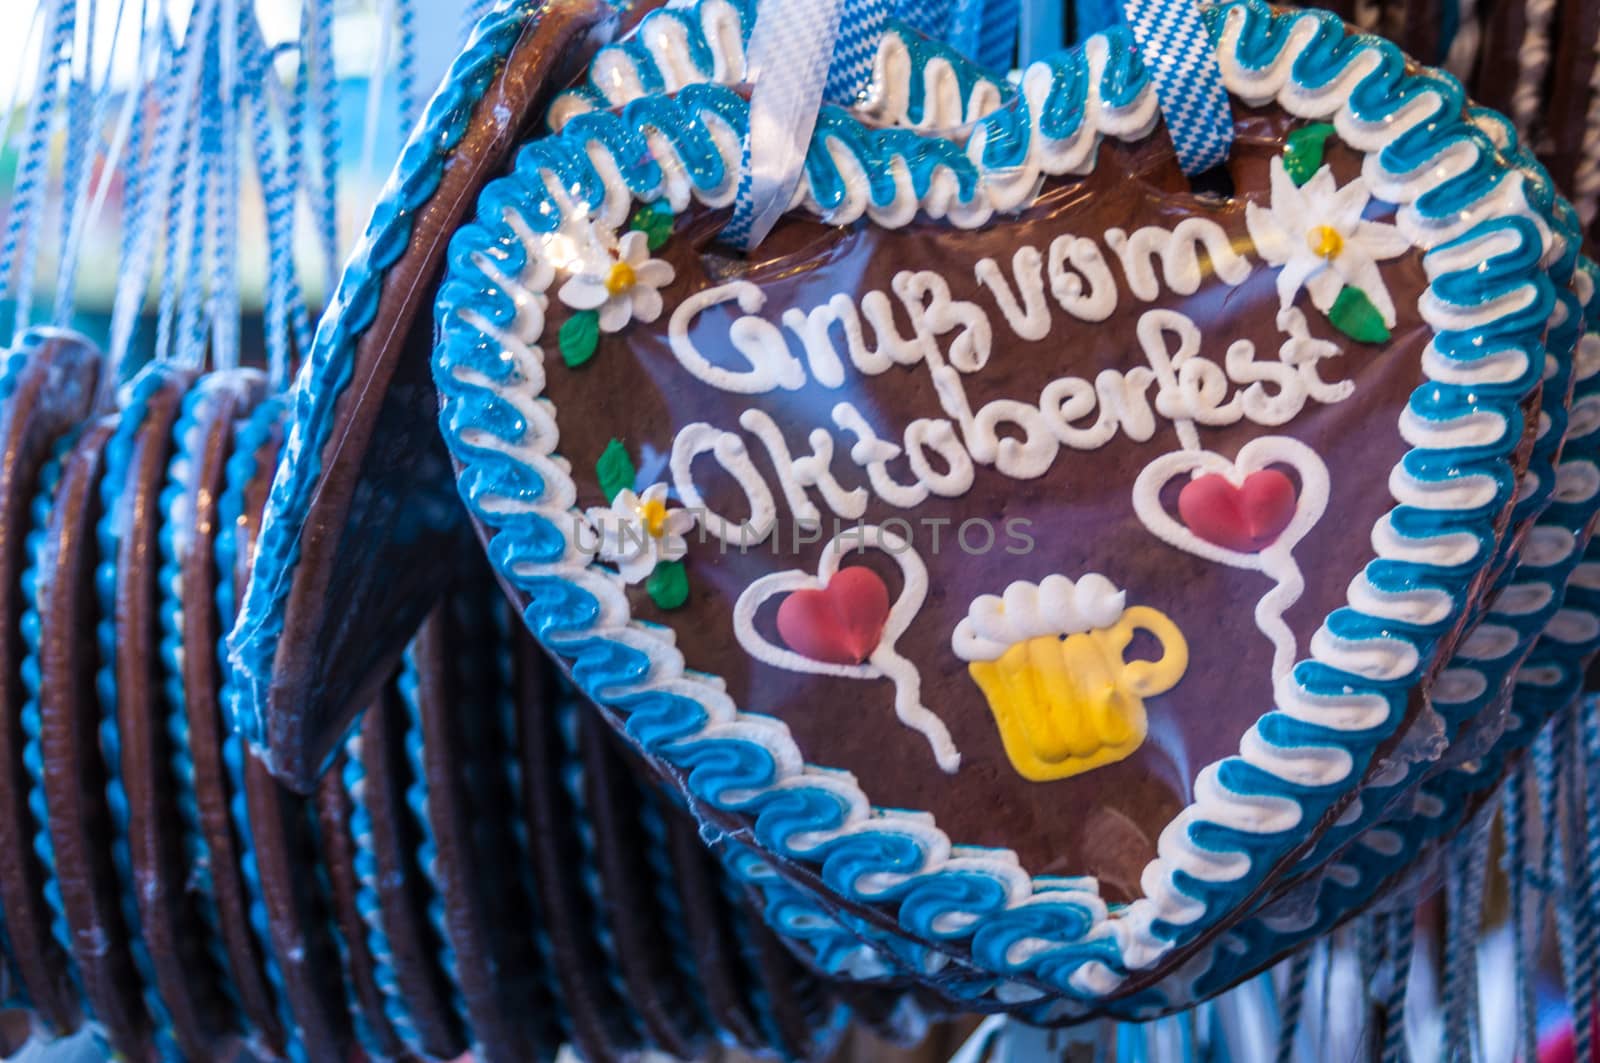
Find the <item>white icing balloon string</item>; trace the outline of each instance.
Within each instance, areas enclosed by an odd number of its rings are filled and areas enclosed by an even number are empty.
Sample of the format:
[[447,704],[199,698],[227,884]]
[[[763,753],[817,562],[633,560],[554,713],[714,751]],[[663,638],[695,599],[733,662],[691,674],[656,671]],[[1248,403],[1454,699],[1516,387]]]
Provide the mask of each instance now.
[[1262,572],[1276,581],[1276,585],[1258,601],[1253,614],[1258,628],[1274,646],[1272,677],[1276,681],[1291,671],[1299,656],[1298,642],[1292,629],[1284,619],[1285,613],[1300,599],[1305,589],[1304,576],[1291,551],[1275,544],[1262,554]]
[[[929,588],[926,566],[909,542],[878,525],[863,525],[845,530],[824,547],[815,574],[794,570],[771,573],[750,583],[736,600],[732,620],[736,639],[752,658],[786,671],[862,680],[889,678],[895,686],[895,714],[900,721],[926,738],[938,765],[949,774],[959,769],[961,756],[942,720],[922,703],[920,675],[916,665],[897,653],[897,644],[921,610]],[[904,586],[892,605],[878,641],[865,663],[852,665],[814,659],[769,641],[755,626],[756,615],[765,603],[798,590],[824,590],[840,569],[843,555],[871,548],[888,554],[900,568]]]
[[[1325,463],[1311,448],[1289,436],[1265,436],[1247,443],[1232,462],[1211,451],[1179,451],[1157,458],[1138,476],[1132,497],[1136,514],[1154,536],[1180,550],[1229,567],[1258,571],[1276,584],[1257,604],[1254,615],[1258,629],[1274,647],[1273,677],[1277,679],[1289,672],[1299,655],[1298,641],[1283,617],[1305,591],[1304,576],[1292,552],[1326,512],[1329,494],[1329,475]],[[1261,551],[1249,553],[1232,549],[1203,538],[1170,513],[1160,497],[1164,486],[1178,476],[1220,475],[1237,488],[1251,475],[1275,466],[1288,466],[1300,477],[1294,514],[1275,540]]]

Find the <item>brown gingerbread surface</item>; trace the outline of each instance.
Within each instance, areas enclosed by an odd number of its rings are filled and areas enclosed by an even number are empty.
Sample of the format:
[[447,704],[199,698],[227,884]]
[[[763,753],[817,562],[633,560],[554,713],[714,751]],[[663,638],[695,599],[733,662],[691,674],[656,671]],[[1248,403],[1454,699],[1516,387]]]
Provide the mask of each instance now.
[[[948,282],[951,299],[970,301],[986,311],[994,339],[987,365],[961,378],[971,409],[1002,398],[1033,404],[1050,381],[1150,365],[1135,332],[1147,311],[1176,310],[1200,327],[1199,356],[1223,366],[1230,344],[1249,339],[1258,362],[1276,361],[1281,342],[1275,276],[1250,249],[1245,203],[1268,203],[1269,160],[1281,151],[1289,120],[1240,110],[1239,142],[1229,163],[1235,197],[1198,197],[1176,169],[1159,132],[1138,145],[1106,142],[1093,175],[1049,182],[1029,211],[966,233],[922,218],[896,230],[860,223],[839,229],[789,216],[750,259],[715,242],[724,214],[690,208],[659,255],[675,269],[660,319],[601,337],[595,357],[574,369],[549,358],[547,388],[584,508],[606,504],[593,470],[611,439],[621,440],[637,463],[640,485],[671,478],[667,460],[679,431],[699,421],[739,437],[778,505],[778,527],[771,539],[743,550],[691,533],[686,565],[691,597],[681,609],[658,609],[641,584],[629,590],[636,617],[672,627],[688,667],[722,676],[740,709],[782,718],[810,763],[850,770],[878,806],[928,810],[955,843],[1015,849],[1031,873],[1095,874],[1110,900],[1133,898],[1160,831],[1192,797],[1199,769],[1237,752],[1241,735],[1272,706],[1272,648],[1252,613],[1274,582],[1263,574],[1209,561],[1157,539],[1134,512],[1131,489],[1141,469],[1181,446],[1173,421],[1158,412],[1146,440],[1120,430],[1096,450],[1061,449],[1042,477],[1020,480],[979,462],[967,493],[898,510],[872,492],[862,521],[906,520],[928,574],[928,597],[897,646],[921,673],[922,702],[944,722],[962,758],[958,773],[941,771],[925,738],[896,719],[892,682],[801,673],[755,661],[734,638],[734,603],[752,581],[781,569],[815,573],[822,544],[798,532],[769,449],[739,422],[746,409],[768,414],[793,456],[809,456],[817,427],[835,437],[830,470],[845,490],[869,485],[849,451],[856,438],[829,419],[835,403],[851,402],[880,438],[899,444],[910,421],[947,415],[926,364],[898,365],[872,377],[846,366],[844,384],[735,396],[699,381],[681,367],[667,335],[673,313],[691,294],[739,279],[757,283],[766,300],[756,315],[779,327],[785,309],[808,311],[843,293],[859,303],[867,291],[888,292],[900,334],[912,335],[912,323],[891,292],[895,274],[933,269]],[[1001,594],[1012,581],[1103,573],[1136,605],[1157,609],[1179,627],[1189,647],[1189,666],[1171,691],[1145,698],[1149,735],[1131,756],[1067,778],[1039,783],[1020,776],[1004,749],[993,712],[950,640],[975,597]],[[1426,280],[1417,251],[1381,265],[1399,317],[1388,344],[1362,344],[1340,334],[1300,296],[1312,337],[1337,344],[1343,353],[1317,364],[1323,382],[1352,382],[1351,397],[1331,404],[1309,401],[1283,425],[1198,426],[1201,447],[1230,458],[1257,436],[1286,435],[1314,449],[1331,473],[1327,511],[1294,550],[1307,587],[1286,615],[1302,659],[1325,616],[1345,603],[1350,581],[1373,556],[1371,528],[1393,505],[1388,474],[1408,448],[1397,427],[1406,400],[1423,381],[1420,360],[1431,334],[1415,307]],[[1043,340],[1022,339],[974,273],[979,260],[993,258],[1014,293],[1013,254],[1024,244],[1043,250],[1064,233],[1097,242],[1116,281],[1117,309],[1101,322],[1077,320],[1047,297],[1052,326]],[[1226,284],[1208,269],[1197,291],[1182,296],[1162,281],[1153,301],[1136,296],[1105,233],[1169,227],[1196,215],[1214,220],[1255,267],[1243,284]],[[739,308],[723,302],[693,316],[686,335],[712,364],[738,367],[729,332]],[[708,508],[736,522],[750,515],[744,493],[708,453],[695,459],[693,481]],[[870,549],[843,562],[873,567],[894,599],[904,587],[898,564]],[[1334,137],[1325,155],[1341,188],[1360,175],[1360,156]],[[755,629],[778,645],[774,598],[756,612]],[[552,297],[546,334],[553,338],[570,312]],[[826,541],[841,526],[814,489]],[[1154,640],[1140,634],[1128,658],[1159,656]],[[911,481],[903,455],[887,465],[895,481]],[[1392,208],[1374,200],[1366,217],[1392,222]],[[1175,512],[1179,482],[1162,489],[1163,508]]]

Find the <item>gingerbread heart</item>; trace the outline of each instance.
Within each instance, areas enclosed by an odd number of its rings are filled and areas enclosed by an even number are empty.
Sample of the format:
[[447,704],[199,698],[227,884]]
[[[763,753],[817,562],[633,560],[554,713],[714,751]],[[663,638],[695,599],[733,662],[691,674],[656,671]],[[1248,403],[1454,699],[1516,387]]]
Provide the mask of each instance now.
[[[554,109],[560,129],[525,146],[511,175],[484,188],[475,221],[459,231],[440,296],[435,378],[462,492],[530,626],[714,823],[743,832],[777,794],[795,814],[760,838],[767,859],[825,874],[828,901],[1016,985],[1091,1001],[1113,996],[1235,913],[1351,804],[1377,751],[1409,722],[1435,668],[1453,653],[1506,534],[1552,299],[1540,216],[1494,196],[1507,165],[1466,117],[1458,86],[1403,69],[1399,53],[1320,14],[1285,14],[1242,0],[1209,11],[1225,83],[1248,111],[1230,166],[1232,197],[1185,196],[1148,79],[1120,31],[1029,69],[1015,89],[913,95],[899,79],[965,75],[959,67],[880,52],[884,86],[854,113],[824,112],[794,212],[749,256],[718,248],[714,234],[736,192],[745,97],[709,82],[628,103],[589,86]],[[829,590],[857,544],[900,562],[915,615],[887,618],[876,649],[861,657],[879,610],[835,601]],[[970,137],[917,134],[932,100],[960,99]],[[1307,84],[1296,73],[1311,54],[1347,73]],[[1449,152],[1473,153],[1471,171],[1413,165]],[[693,54],[738,45],[697,37]]]

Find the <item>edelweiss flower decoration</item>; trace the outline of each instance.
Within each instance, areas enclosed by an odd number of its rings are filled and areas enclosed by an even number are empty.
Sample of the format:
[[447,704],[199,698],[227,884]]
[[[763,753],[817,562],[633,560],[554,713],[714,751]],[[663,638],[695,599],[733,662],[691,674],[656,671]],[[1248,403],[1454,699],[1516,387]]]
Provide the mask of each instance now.
[[1330,167],[1323,165],[1305,182],[1298,185],[1281,155],[1271,162],[1271,206],[1247,205],[1246,222],[1257,251],[1267,263],[1281,268],[1276,282],[1282,308],[1290,308],[1303,287],[1310,295],[1313,304],[1341,331],[1362,342],[1383,342],[1396,322],[1396,308],[1377,264],[1408,251],[1410,244],[1394,225],[1366,220],[1363,216],[1372,196],[1360,177],[1339,188]]
[[560,300],[575,311],[596,311],[600,332],[617,333],[633,320],[652,322],[659,317],[664,304],[659,290],[673,281],[674,271],[670,263],[650,257],[649,239],[646,233],[635,230],[623,234],[614,250],[586,263],[563,284],[559,292]]
[[658,482],[639,493],[627,488],[618,491],[609,507],[592,507],[585,515],[595,531],[596,552],[601,560],[615,564],[625,583],[637,584],[650,578],[661,564],[679,562],[687,552],[686,534],[695,526],[695,516],[686,509],[668,507],[667,484]]

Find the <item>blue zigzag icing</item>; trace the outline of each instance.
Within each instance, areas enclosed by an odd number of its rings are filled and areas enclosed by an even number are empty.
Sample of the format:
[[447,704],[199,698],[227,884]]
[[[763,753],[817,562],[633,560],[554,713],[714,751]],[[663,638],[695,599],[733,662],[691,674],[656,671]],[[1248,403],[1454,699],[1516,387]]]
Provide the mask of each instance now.
[[[219,973],[229,970],[213,893],[206,881],[210,874],[211,858],[201,826],[194,786],[186,692],[182,668],[184,608],[182,565],[189,548],[173,532],[193,522],[193,510],[179,511],[191,502],[203,438],[200,428],[224,392],[235,386],[226,376],[205,376],[186,394],[173,434],[173,450],[159,504],[163,517],[158,537],[162,560],[158,582],[161,630],[160,653],[165,672],[163,687],[168,706],[167,731],[171,748],[170,759],[177,806],[184,825],[185,853],[190,865],[189,875],[201,881],[197,904],[206,936],[206,944]],[[223,978],[221,987],[234,1022],[244,1019],[230,978]]]
[[354,867],[357,880],[357,905],[367,930],[366,944],[372,960],[374,981],[383,999],[384,1017],[404,1044],[420,1052],[420,1037],[410,1016],[395,968],[394,955],[382,917],[378,880],[378,863],[372,840],[371,813],[364,800],[366,773],[362,761],[361,737],[353,734],[345,743],[346,760],[340,779],[353,808],[349,825],[354,847]]
[[450,989],[450,1008],[456,1022],[465,1027],[466,1007],[461,991],[457,959],[448,930],[444,888],[438,861],[437,843],[428,807],[429,786],[424,759],[424,730],[418,695],[419,679],[414,654],[408,649],[397,686],[407,719],[404,749],[410,774],[405,794],[406,805],[418,832],[419,843],[415,858],[426,880],[428,890],[427,917],[438,947],[438,959]]
[[288,574],[298,558],[300,528],[318,483],[336,404],[349,383],[355,344],[372,324],[385,274],[407,247],[418,211],[437,190],[447,157],[463,137],[474,105],[500,69],[525,27],[541,16],[542,0],[501,0],[495,9],[481,20],[451,66],[408,143],[321,317],[311,351],[289,397],[292,424],[273,484],[256,551],[259,577],[251,579],[232,641],[234,654],[223,659],[232,673],[230,711],[242,733],[256,743],[264,737],[264,689],[252,684],[270,677],[273,651],[281,630],[289,586]]
[[1548,587],[1553,603],[1509,618],[1534,630],[1521,644],[1533,641],[1532,653],[1509,653],[1489,661],[1456,661],[1451,668],[1475,668],[1484,688],[1475,710],[1483,713],[1494,699],[1504,700],[1513,671],[1518,678],[1509,716],[1491,748],[1467,760],[1452,751],[1452,764],[1435,770],[1412,797],[1354,838],[1288,906],[1301,914],[1289,919],[1271,912],[1233,927],[1212,950],[1211,965],[1176,993],[1145,996],[1150,1007],[1169,1008],[1219,991],[1266,957],[1280,955],[1332,928],[1403,878],[1420,850],[1453,834],[1481,805],[1488,791],[1499,785],[1509,764],[1532,744],[1540,731],[1576,700],[1576,685],[1568,681],[1582,659],[1600,647],[1600,639],[1577,648],[1545,634],[1548,623],[1580,590],[1568,581],[1585,557],[1600,499],[1600,421],[1578,414],[1600,401],[1600,303],[1596,296],[1597,266],[1585,258],[1574,274],[1573,287],[1583,311],[1574,317],[1583,327],[1572,406],[1574,431],[1565,442],[1549,509],[1534,532],[1519,570],[1518,585]]
[[[276,1005],[279,1021],[285,1036],[287,1054],[293,1063],[305,1063],[305,1046],[298,1036],[271,934],[264,893],[254,853],[253,837],[245,789],[247,753],[245,742],[231,727],[223,742],[223,761],[228,777],[230,819],[240,847],[240,869],[248,906],[248,919]],[[237,530],[244,518],[246,489],[259,471],[257,453],[279,429],[286,409],[281,398],[268,397],[236,431],[233,451],[226,466],[226,488],[218,500],[219,529],[214,545],[218,575],[216,592],[219,615],[226,619],[236,611],[235,567],[238,547]],[[216,650],[224,682],[221,702],[225,712],[236,699],[229,698],[231,679],[227,666],[226,638],[220,639]]]
[[28,696],[20,712],[20,725],[25,737],[23,759],[30,785],[27,804],[33,821],[33,846],[46,876],[42,893],[51,912],[50,932],[67,960],[66,964],[72,983],[89,1015],[93,1015],[72,950],[71,933],[55,868],[54,850],[50,833],[46,796],[40,695],[42,675],[40,657],[42,621],[37,594],[41,568],[49,562],[50,545],[47,531],[65,458],[76,443],[79,433],[74,430],[59,440],[40,476],[39,488],[31,507],[31,527],[25,547],[29,563],[20,580],[25,604],[20,626],[26,650],[20,673]]
[[100,658],[95,685],[100,704],[99,744],[106,772],[106,799],[112,824],[111,854],[120,885],[121,914],[128,934],[130,952],[142,982],[142,998],[154,1028],[155,1049],[162,1059],[178,1060],[182,1054],[173,1036],[170,1018],[156,989],[153,963],[141,934],[138,884],[133,877],[129,835],[130,812],[123,783],[116,675],[117,634],[115,625],[118,555],[123,534],[120,500],[129,483],[135,440],[145,421],[149,403],[165,383],[164,368],[153,365],[137,375],[126,390],[118,424],[107,445],[105,470],[99,487],[102,514],[96,530],[99,559],[94,576],[100,612],[96,627]]
[[[618,710],[635,741],[685,775],[696,800],[748,817],[761,849],[816,868],[833,891],[876,908],[926,914],[942,904],[954,931],[939,943],[988,971],[1082,1000],[1098,1000],[1238,905],[1299,840],[1299,829],[1250,818],[1246,830],[1209,810],[1271,807],[1294,811],[1282,823],[1314,822],[1353,788],[1377,748],[1405,718],[1407,695],[1499,545],[1493,522],[1515,491],[1508,458],[1522,431],[1519,403],[1538,373],[1545,324],[1557,301],[1543,269],[1547,236],[1524,175],[1501,162],[1490,137],[1465,119],[1465,96],[1452,78],[1408,70],[1400,52],[1318,13],[1276,14],[1255,0],[1215,5],[1206,14],[1230,90],[1250,104],[1292,98],[1296,115],[1334,121],[1345,141],[1366,154],[1373,193],[1399,205],[1396,224],[1422,249],[1431,283],[1423,307],[1437,334],[1424,367],[1432,378],[1408,404],[1416,441],[1396,473],[1400,503],[1379,526],[1380,554],[1361,575],[1373,594],[1330,616],[1311,659],[1300,663],[1239,754],[1203,771],[1196,788],[1204,799],[1184,812],[1146,876],[1156,893],[1111,913],[1087,882],[1033,879],[1000,855],[948,848],[935,826],[872,805],[851,779],[804,768],[781,723],[740,713],[718,686],[688,671],[666,633],[627,622],[628,610],[612,578],[586,566],[563,532],[571,476],[556,454],[552,414],[529,401],[543,389],[538,355],[500,341],[518,309],[492,278],[519,274],[528,252],[506,219],[549,233],[570,208],[620,217],[630,200],[726,203],[732,170],[723,151],[744,130],[745,102],[722,85],[688,84],[673,97],[639,98],[615,112],[573,114],[557,134],[523,148],[513,173],[483,190],[476,222],[457,233],[440,299],[435,375],[444,403],[440,425],[462,469],[459,488],[474,516],[491,531],[490,558],[526,601],[528,626],[567,660],[584,691]],[[1102,136],[1137,139],[1154,130],[1155,98],[1135,52],[1118,30],[1024,72],[1015,105],[984,117],[963,146],[903,128],[867,128],[841,109],[824,112],[808,158],[801,205],[831,223],[867,216],[894,225],[921,211],[966,227],[1027,205],[1040,177],[1086,171]],[[1271,751],[1336,750],[1350,765],[1343,777],[1308,783],[1283,774]],[[1467,449],[1445,438],[1452,422],[1489,414],[1503,426],[1494,442]],[[1357,661],[1366,646],[1408,648],[1383,672]],[[846,183],[837,158],[848,157],[869,177],[864,190]],[[1447,603],[1442,616],[1417,610],[1419,597]],[[998,888],[971,890],[984,877]]]
[[558,707],[558,727],[566,754],[562,769],[562,780],[572,805],[574,826],[579,844],[580,862],[577,876],[584,886],[592,921],[592,935],[599,949],[604,979],[614,1000],[622,1003],[617,1010],[631,1035],[641,1042],[644,1038],[641,1017],[626,1002],[630,999],[623,981],[618,960],[618,946],[606,913],[607,909],[598,861],[595,832],[588,806],[582,757],[578,735],[578,714],[588,710],[571,694]]
[[[561,94],[552,104],[547,121],[557,132],[576,115],[616,108],[643,97],[675,92],[691,84],[736,85],[745,79],[745,52],[755,20],[755,0],[700,0],[688,5],[659,9],[645,16],[625,39],[599,50],[583,83]],[[921,34],[903,21],[891,20],[879,45],[866,98],[854,109],[865,116],[889,124],[927,130],[957,127],[979,119],[1015,98],[1016,92],[1003,75],[984,69],[949,45]]]

